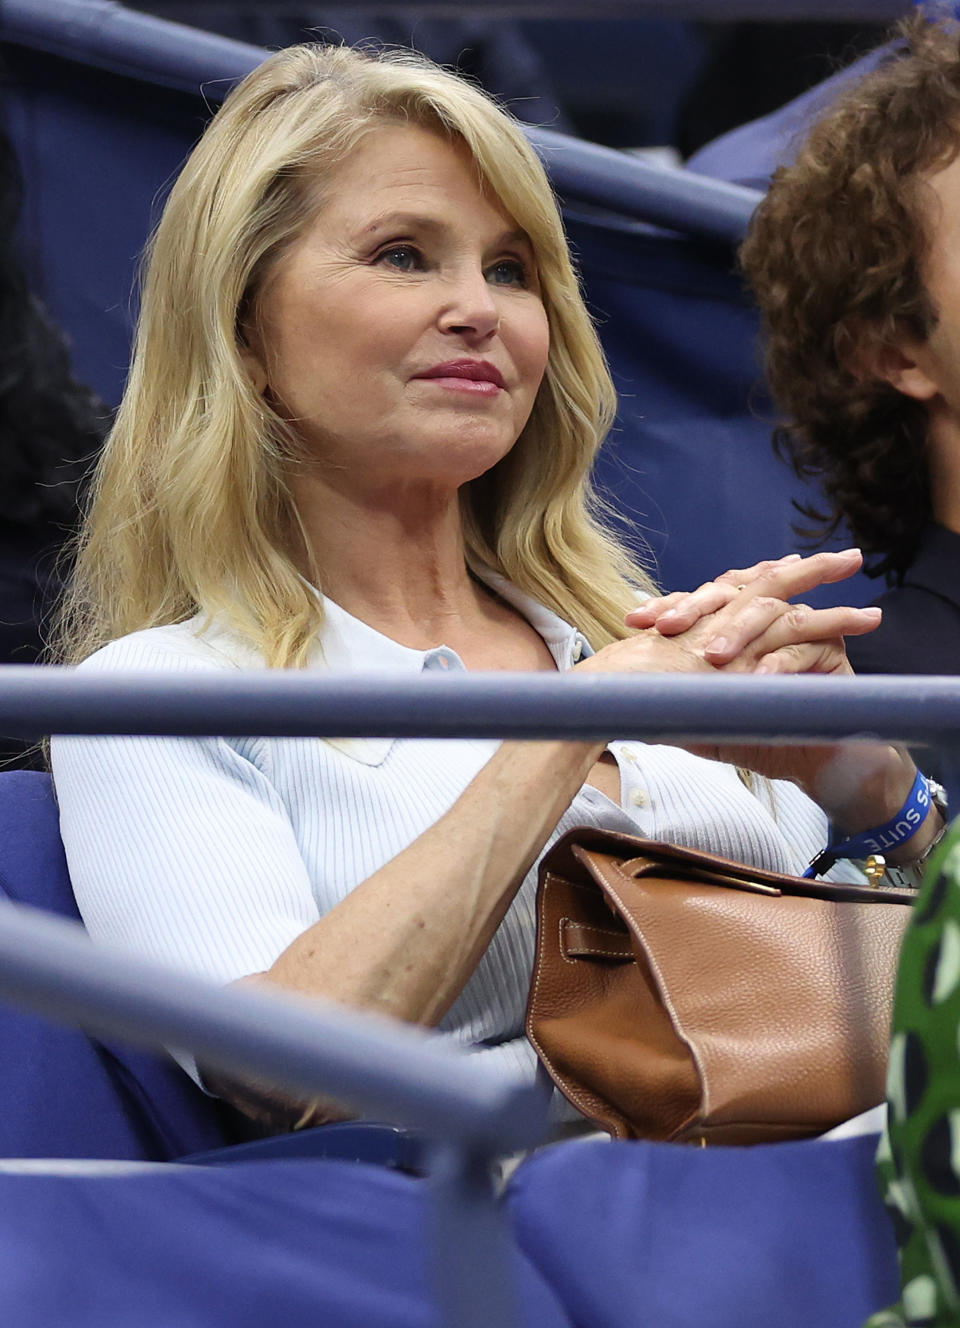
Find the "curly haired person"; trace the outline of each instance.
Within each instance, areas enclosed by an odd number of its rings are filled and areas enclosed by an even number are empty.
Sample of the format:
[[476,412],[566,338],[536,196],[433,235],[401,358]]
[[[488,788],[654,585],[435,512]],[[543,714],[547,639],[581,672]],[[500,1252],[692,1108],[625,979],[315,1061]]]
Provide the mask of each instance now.
[[766,324],[768,382],[784,416],[774,438],[801,475],[820,479],[827,510],[803,509],[812,533],[828,535],[844,522],[865,553],[870,574],[886,576],[890,589],[877,600],[885,617],[875,633],[851,642],[850,659],[858,673],[952,673],[960,671],[960,27],[948,18],[933,23],[919,14],[900,25],[888,59],[843,93],[811,130],[792,165],[777,172],[752,224],[740,258]]
[[[851,641],[850,657],[862,672],[960,673],[960,23],[916,17],[901,25],[888,59],[847,90],[814,126],[792,166],[777,173],[742,252],[743,267],[759,298],[768,331],[768,376],[785,418],[776,436],[802,474],[819,476],[830,508],[818,515],[824,533],[846,521],[877,573],[893,585],[879,600],[885,618],[870,640]],[[901,1301],[871,1319],[867,1328],[955,1328],[960,1318],[960,826],[956,824],[932,862],[901,952],[888,1083],[888,1124],[878,1154],[879,1181],[900,1245]]]

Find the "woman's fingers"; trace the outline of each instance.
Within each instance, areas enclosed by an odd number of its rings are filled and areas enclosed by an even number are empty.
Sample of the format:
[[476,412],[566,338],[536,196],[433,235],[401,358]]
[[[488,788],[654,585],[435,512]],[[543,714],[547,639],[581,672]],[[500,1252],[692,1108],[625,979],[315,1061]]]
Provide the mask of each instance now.
[[[808,615],[818,612],[801,605],[793,606],[795,613],[788,613],[788,602],[795,596],[826,583],[845,579],[861,566],[862,558],[859,550],[853,549],[840,554],[817,554],[810,558],[776,566],[742,589],[727,606],[712,619],[713,633],[706,652],[712,663],[722,665],[730,661],[775,620],[784,613],[793,627],[802,627]],[[861,611],[843,608],[841,614],[851,614],[849,628],[839,625],[833,635],[862,633],[877,625],[879,618],[861,617]],[[824,634],[817,626],[816,637],[821,640]],[[794,635],[793,640],[803,639],[802,635]],[[775,607],[781,605],[779,615]]]
[[[801,618],[813,610],[806,610],[804,606],[792,606],[782,599],[765,596],[754,598],[743,597],[735,607],[715,616],[709,624],[702,624],[703,628],[712,628],[703,648],[703,655],[713,667],[722,667],[732,662],[761,637],[765,639],[770,627],[795,609],[797,618]],[[784,640],[768,645],[766,649],[773,649],[788,642]],[[755,661],[758,655],[751,649],[751,660]],[[788,640],[797,640],[795,632]]]
[[861,635],[875,629],[881,621],[882,611],[878,608],[854,608],[845,606],[816,610],[802,604],[792,605],[765,597],[745,601],[737,616],[729,616],[718,633],[704,646],[704,656],[714,667],[723,667],[744,655],[743,667],[755,667],[759,660],[776,652],[810,643],[820,644],[852,635]]
[[772,572],[781,565],[799,562],[803,560],[800,554],[793,552],[778,559],[770,559],[762,560],[748,568],[742,569],[731,569],[721,574],[715,581],[730,585],[736,590],[740,590]]
[[754,668],[753,673],[770,675],[807,673],[830,674],[852,674],[853,670],[848,661],[842,638],[832,640],[809,642],[787,646],[763,656]]
[[643,629],[653,626],[661,616],[689,597],[690,592],[673,592],[662,596],[652,596],[643,603],[626,615],[625,622],[628,627]]
[[863,563],[862,553],[857,547],[837,552],[823,552],[790,562],[783,560],[745,587],[743,594],[770,595],[783,599],[806,593],[821,585],[835,583],[849,577],[859,570]]
[[656,627],[660,634],[674,636],[687,631],[703,618],[720,611],[742,598],[765,596],[786,600],[822,585],[846,579],[861,567],[863,558],[858,548],[837,552],[824,552],[804,558],[794,553],[777,560],[765,560],[747,568],[729,570],[691,592],[677,592],[650,600],[627,616],[626,625],[636,628]]
[[794,562],[800,559],[799,554],[790,554],[779,560],[766,560],[745,569],[731,569],[712,581],[704,583],[692,592],[676,592],[649,600],[626,616],[626,626],[638,628],[655,627],[665,635],[677,635],[687,630],[702,618],[716,612],[730,602],[743,588],[774,569],[782,562]]
[[694,592],[675,592],[656,601],[647,603],[628,614],[625,620],[627,626],[637,629],[655,627],[665,636],[677,635],[687,630],[703,618],[716,612],[730,602],[737,592],[733,587],[723,586],[716,582],[703,584]]
[[684,657],[700,658],[713,668],[755,671],[764,660],[763,672],[835,671],[848,670],[842,638],[872,631],[881,621],[880,609],[845,606],[819,610],[788,602],[795,596],[827,583],[838,582],[852,575],[863,563],[858,548],[835,552],[824,552],[805,558],[794,555],[742,569],[734,569],[688,593],[676,593],[654,599],[628,615],[626,623],[648,637],[641,652],[645,667],[654,666],[656,638],[673,638],[683,646]]

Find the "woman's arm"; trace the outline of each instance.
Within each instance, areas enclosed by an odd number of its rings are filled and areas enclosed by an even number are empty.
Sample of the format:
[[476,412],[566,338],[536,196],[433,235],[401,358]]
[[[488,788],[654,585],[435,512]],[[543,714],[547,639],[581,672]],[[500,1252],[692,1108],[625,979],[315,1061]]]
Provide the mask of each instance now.
[[288,946],[263,976],[288,988],[427,1025],[438,1023],[465,985],[503,917],[525,875],[604,748],[602,743],[527,742],[503,744],[444,816]]

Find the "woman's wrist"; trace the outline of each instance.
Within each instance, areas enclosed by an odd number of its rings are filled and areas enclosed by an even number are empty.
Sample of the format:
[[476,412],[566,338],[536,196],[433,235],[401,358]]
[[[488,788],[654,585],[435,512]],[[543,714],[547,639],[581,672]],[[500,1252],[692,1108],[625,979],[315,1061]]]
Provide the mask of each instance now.
[[900,748],[866,745],[858,748],[847,747],[822,777],[825,795],[819,799],[833,822],[832,847],[840,850],[833,856],[860,859],[879,853],[890,865],[907,865],[921,858],[942,832],[945,823],[934,794],[934,787],[918,771],[908,753]]
[[884,824],[897,814],[910,794],[917,773],[916,766],[906,751],[897,747],[876,743],[848,743],[834,748],[829,759],[820,766],[812,787],[808,790],[830,818],[837,839],[847,838]]
[[[937,835],[939,814],[940,827],[943,823],[943,793],[939,786],[931,783],[922,772],[917,771],[912,785],[902,806],[883,824],[866,829],[855,835],[833,841],[832,850],[836,856],[861,860],[881,858],[894,864],[913,860],[922,853],[930,834]],[[938,792],[940,805],[936,805]]]

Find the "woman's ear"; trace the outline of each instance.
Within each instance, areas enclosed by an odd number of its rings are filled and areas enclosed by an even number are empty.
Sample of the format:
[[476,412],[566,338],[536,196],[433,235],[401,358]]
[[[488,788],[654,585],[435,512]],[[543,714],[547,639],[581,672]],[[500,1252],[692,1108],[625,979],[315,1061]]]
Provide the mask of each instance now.
[[237,323],[237,338],[241,362],[256,393],[262,397],[266,391],[269,381],[266,356],[261,335],[253,317],[251,318],[248,303],[244,301],[243,314],[238,314]]
[[257,395],[263,396],[268,386],[268,377],[262,356],[248,343],[240,347],[241,360]]

